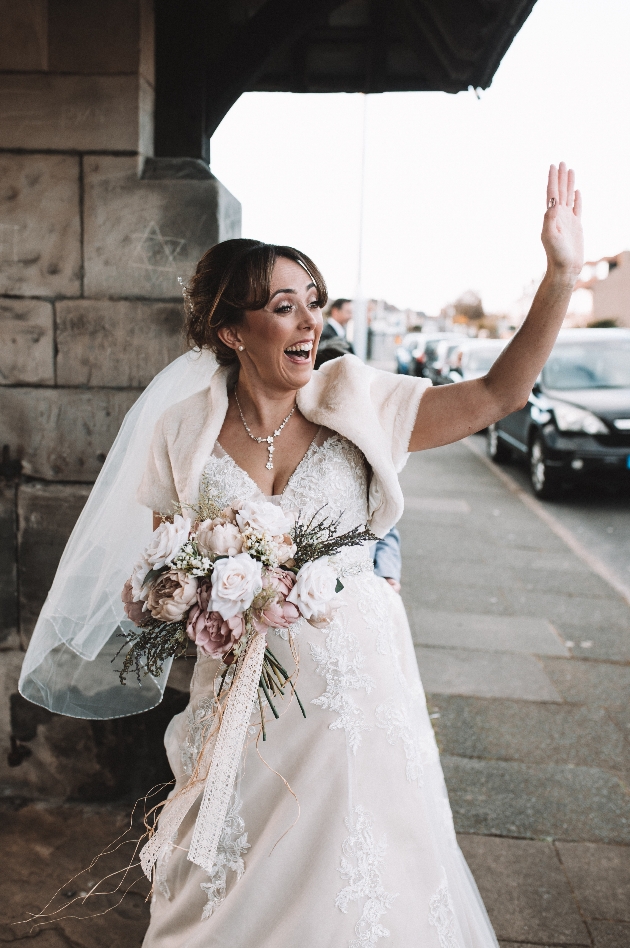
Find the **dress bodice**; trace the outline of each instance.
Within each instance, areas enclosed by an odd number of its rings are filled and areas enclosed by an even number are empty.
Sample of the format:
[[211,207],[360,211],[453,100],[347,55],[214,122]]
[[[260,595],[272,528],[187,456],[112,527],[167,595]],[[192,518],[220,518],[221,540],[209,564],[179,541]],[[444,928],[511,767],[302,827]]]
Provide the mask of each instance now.
[[[201,482],[201,491],[214,499],[220,507],[235,505],[245,500],[259,499],[272,500],[285,510],[296,512],[305,520],[321,511],[321,516],[340,516],[339,533],[368,522],[368,470],[363,454],[352,442],[333,432],[321,444],[316,437],[291,476],[282,494],[271,497],[264,495],[252,478],[217,444],[204,469]],[[366,550],[351,548],[343,551],[334,559],[346,566],[366,557]]]

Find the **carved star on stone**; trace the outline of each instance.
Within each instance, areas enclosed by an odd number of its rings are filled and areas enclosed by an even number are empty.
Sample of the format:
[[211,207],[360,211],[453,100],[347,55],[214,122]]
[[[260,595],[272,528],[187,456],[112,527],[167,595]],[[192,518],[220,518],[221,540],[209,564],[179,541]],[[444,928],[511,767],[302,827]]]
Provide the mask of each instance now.
[[151,222],[142,234],[132,235],[137,242],[132,253],[130,262],[132,266],[153,271],[177,272],[176,260],[187,240],[163,235],[157,223]]

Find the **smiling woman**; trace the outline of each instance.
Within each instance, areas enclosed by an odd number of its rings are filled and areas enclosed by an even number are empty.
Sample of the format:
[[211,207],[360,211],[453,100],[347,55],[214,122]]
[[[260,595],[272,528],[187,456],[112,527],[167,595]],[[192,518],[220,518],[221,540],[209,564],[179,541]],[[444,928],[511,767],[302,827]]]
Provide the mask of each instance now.
[[[416,663],[408,622],[399,596],[375,572],[364,539],[384,536],[404,511],[398,476],[410,452],[451,442],[487,425],[524,403],[554,343],[581,266],[580,200],[564,165],[550,171],[543,235],[549,266],[526,322],[484,377],[434,389],[423,379],[377,371],[348,354],[313,371],[327,289],[314,263],[294,249],[240,239],[220,244],[205,253],[185,294],[190,342],[203,350],[195,365],[204,378],[186,386],[190,358],[165,370],[166,399],[159,376],[142,404],[137,428],[155,425],[150,447],[134,450],[133,436],[103,469],[100,487],[136,489],[127,468],[144,467],[136,501],[162,519],[192,509],[186,559],[193,573],[181,574],[180,550],[158,576],[140,551],[150,543],[148,510],[137,538],[137,563],[121,563],[124,574],[138,577],[116,617],[131,639],[127,618],[163,615],[170,589],[196,589],[195,622],[180,627],[198,646],[189,707],[172,721],[164,738],[176,784],[141,854],[141,864],[154,883],[151,921],[143,948],[253,948],[370,946],[391,935],[392,944],[446,948],[497,948],[496,939],[456,840],[443,775]],[[281,591],[304,586],[316,600],[339,595],[328,613],[285,626],[239,624],[239,653],[216,658],[196,637],[201,625],[230,638],[216,605],[215,573],[245,577],[253,562],[247,549],[260,551],[251,607],[279,616]],[[53,594],[30,646],[20,687],[26,696],[58,691],[59,666],[36,671],[51,611],[58,629],[74,608],[76,592],[94,577],[89,568],[107,545],[99,528],[86,555],[68,555],[68,597]],[[293,525],[290,533],[275,538],[247,525],[236,553],[234,524],[249,504],[270,509],[274,504]],[[112,683],[91,677],[92,692],[82,693],[80,677],[72,675],[73,702],[88,716],[101,716],[119,693]],[[217,530],[231,534],[234,553],[207,553],[213,573],[204,573],[196,540]],[[314,546],[299,570],[288,554],[311,527],[328,541]],[[96,608],[92,603],[64,640],[76,654]],[[271,721],[254,701],[258,687],[273,696]],[[298,672],[304,719],[296,711],[291,684]],[[262,658],[269,651],[275,664],[266,673]],[[334,539],[362,537],[341,549]],[[285,549],[284,559],[274,558],[274,542]]]

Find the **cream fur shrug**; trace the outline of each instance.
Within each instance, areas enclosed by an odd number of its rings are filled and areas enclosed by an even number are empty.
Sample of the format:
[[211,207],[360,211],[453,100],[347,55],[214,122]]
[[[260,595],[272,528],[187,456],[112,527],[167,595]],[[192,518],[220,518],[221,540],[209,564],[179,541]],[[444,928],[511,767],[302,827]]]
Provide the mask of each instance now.
[[[408,457],[408,447],[422,394],[431,383],[424,379],[396,375],[367,366],[354,356],[348,355],[324,364],[298,393],[297,404],[303,415],[313,423],[324,426],[344,436],[361,450],[371,469],[369,496],[369,527],[376,536],[383,536],[401,517],[405,503],[397,477]],[[201,476],[224,422],[228,406],[227,387],[231,370],[222,368],[215,372],[207,388],[169,408],[157,422],[143,479],[138,492],[139,502],[164,515],[172,512],[174,501],[183,504],[197,502]]]

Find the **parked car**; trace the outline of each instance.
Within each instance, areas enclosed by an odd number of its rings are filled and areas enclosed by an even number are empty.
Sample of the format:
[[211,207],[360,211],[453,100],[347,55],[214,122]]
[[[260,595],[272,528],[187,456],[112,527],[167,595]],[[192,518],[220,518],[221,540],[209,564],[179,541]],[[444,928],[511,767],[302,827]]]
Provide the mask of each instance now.
[[450,378],[451,364],[451,358],[457,351],[461,345],[461,337],[458,339],[444,339],[439,341],[435,347],[433,355],[433,346],[427,355],[425,365],[425,377],[429,378],[435,385],[449,384],[453,380]]
[[630,329],[574,329],[562,331],[525,407],[489,427],[487,437],[488,454],[497,463],[507,461],[515,454],[528,460],[532,489],[538,497],[553,497],[566,484],[594,477],[614,478],[630,484]]
[[396,353],[397,373],[405,375],[414,374],[413,369],[413,358],[412,354],[419,344],[421,337],[421,332],[409,333],[403,337],[401,344],[396,349]]
[[473,338],[465,340],[448,356],[448,373],[450,381],[456,382],[464,380],[474,379],[484,376],[490,369],[500,353],[507,344],[508,340],[504,339]]
[[451,332],[440,332],[438,333],[432,333],[422,337],[416,349],[413,354],[415,362],[415,375],[421,377],[432,378],[430,370],[433,364],[439,356],[438,352],[441,343],[454,343],[461,342],[462,336],[459,334]]

